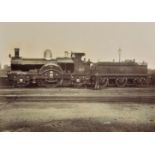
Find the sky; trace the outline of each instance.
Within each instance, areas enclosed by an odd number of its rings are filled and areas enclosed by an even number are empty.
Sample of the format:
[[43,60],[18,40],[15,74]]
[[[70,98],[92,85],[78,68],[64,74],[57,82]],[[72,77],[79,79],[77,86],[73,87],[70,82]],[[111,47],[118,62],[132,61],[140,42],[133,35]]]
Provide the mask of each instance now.
[[89,59],[93,61],[113,61],[113,59],[118,62],[118,49],[121,48],[122,49],[121,56],[121,60],[123,61],[127,59],[134,59],[138,62],[144,61],[148,63],[148,67],[155,70],[155,23],[110,23],[102,22],[94,23],[96,22],[86,23],[85,22],[79,23],[56,23],[52,22],[44,23],[37,23],[29,22],[22,23],[0,23],[0,64],[10,64],[9,54],[14,55],[14,48],[20,48],[20,56],[28,58],[43,58],[43,52],[47,49],[51,49],[53,58],[64,56],[64,51],[82,52],[86,52],[86,59]]

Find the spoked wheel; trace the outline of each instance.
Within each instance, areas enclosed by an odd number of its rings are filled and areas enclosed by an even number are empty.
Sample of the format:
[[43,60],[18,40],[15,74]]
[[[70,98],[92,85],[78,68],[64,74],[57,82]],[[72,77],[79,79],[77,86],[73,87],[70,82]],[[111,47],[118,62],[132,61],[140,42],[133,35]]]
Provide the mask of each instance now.
[[98,80],[96,80],[95,84],[94,89],[100,89],[100,85]]
[[16,81],[13,82],[13,87],[23,88],[28,86],[30,83],[30,81],[24,77],[18,77],[17,76]]
[[109,83],[109,79],[106,77],[96,77],[95,85],[94,88],[97,89],[101,89],[107,87]]
[[141,78],[141,87],[143,87],[147,86],[147,82],[148,83],[146,79],[147,78]]
[[101,77],[99,81],[99,86],[100,88],[104,88],[108,86],[109,84],[109,79],[106,77]]
[[92,89],[96,89],[98,86],[97,80],[96,76],[91,76],[90,79],[90,86]]
[[51,82],[47,81],[44,82],[44,86],[48,88],[48,87],[51,88],[55,88],[61,86],[61,81],[62,80],[58,79]]
[[51,80],[44,79],[40,80],[37,82],[39,87],[53,88],[61,86],[63,82],[62,79],[58,79],[52,80]]
[[127,78],[125,77],[121,77],[117,78],[115,82],[116,82],[116,86],[119,87],[125,87],[127,84]]
[[63,77],[62,79],[62,74],[60,74],[60,73],[56,71],[50,71],[52,70],[45,72],[41,75],[42,78],[38,81],[38,85],[41,87],[46,87],[49,88],[47,87],[51,88],[49,87],[54,88],[62,85]]
[[135,78],[134,80],[134,84],[137,86],[141,87],[145,87],[146,86],[148,82],[147,82],[146,78],[140,77],[142,78]]
[[13,86],[20,88],[23,88],[28,86],[28,84],[23,84],[17,83]]
[[62,85],[63,79],[63,71],[61,67],[59,65],[51,63],[47,63],[49,64],[45,64],[44,67],[43,65],[39,71],[40,76],[38,81],[38,85],[42,87],[50,87],[54,88]]

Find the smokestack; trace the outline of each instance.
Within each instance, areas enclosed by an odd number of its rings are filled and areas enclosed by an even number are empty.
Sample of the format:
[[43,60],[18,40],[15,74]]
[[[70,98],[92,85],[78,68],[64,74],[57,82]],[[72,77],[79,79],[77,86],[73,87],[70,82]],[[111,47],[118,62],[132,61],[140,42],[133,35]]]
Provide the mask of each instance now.
[[20,49],[19,48],[14,48],[15,58],[19,58],[21,56],[19,55]]

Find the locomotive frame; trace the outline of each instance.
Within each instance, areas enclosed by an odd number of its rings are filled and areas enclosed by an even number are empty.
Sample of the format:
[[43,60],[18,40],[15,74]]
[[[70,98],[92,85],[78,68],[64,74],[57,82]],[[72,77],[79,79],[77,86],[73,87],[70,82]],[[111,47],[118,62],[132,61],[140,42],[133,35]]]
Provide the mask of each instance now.
[[52,54],[50,50],[45,50],[43,59],[22,58],[19,53],[20,49],[15,47],[15,53],[14,57],[11,57],[11,71],[8,72],[8,77],[10,84],[14,87],[26,87],[30,86],[47,87],[86,87],[90,88],[99,89],[104,88],[110,86],[124,87],[129,86],[133,86],[140,87],[149,85],[149,78],[148,73],[147,64],[143,62],[143,63],[139,64],[135,61],[113,62],[98,62],[94,63],[89,60],[82,60],[82,57],[85,56],[85,53],[79,53],[71,52],[70,57],[68,52],[65,52],[65,57],[60,57],[53,59]]

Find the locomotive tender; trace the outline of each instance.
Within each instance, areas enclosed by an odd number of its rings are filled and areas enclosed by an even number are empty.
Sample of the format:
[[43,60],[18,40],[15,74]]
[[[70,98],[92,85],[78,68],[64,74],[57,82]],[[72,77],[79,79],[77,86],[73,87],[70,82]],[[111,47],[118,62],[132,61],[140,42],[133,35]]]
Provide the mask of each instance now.
[[89,60],[82,60],[82,57],[85,56],[85,53],[80,53],[70,52],[72,53],[65,52],[65,57],[58,57],[54,59],[52,58],[52,54],[50,50],[46,50],[44,53],[44,58],[40,59],[41,58],[24,58],[20,57],[20,48],[14,48],[15,55],[11,59],[11,70],[8,74],[8,78],[13,87],[25,87],[33,85],[41,87],[56,87],[60,86],[65,87],[63,86],[82,87],[88,87],[97,89],[109,86],[125,87],[128,86],[146,86],[149,80],[148,75],[147,64],[143,62],[143,63],[139,64],[133,60],[120,62],[99,62],[93,63]]

